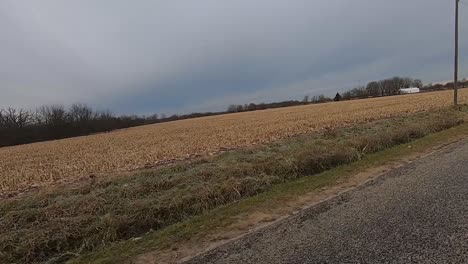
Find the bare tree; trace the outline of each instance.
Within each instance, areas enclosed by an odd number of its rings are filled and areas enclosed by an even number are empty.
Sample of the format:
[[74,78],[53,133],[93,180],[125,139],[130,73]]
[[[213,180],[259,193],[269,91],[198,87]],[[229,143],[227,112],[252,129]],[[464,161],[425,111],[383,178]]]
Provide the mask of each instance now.
[[237,112],[237,106],[235,105],[230,105],[227,110],[227,112],[232,113]]
[[36,119],[39,124],[43,124],[50,127],[60,127],[64,126],[67,121],[68,117],[69,117],[63,105],[52,105],[48,106],[43,106],[39,108],[36,112]]
[[250,103],[247,108],[247,111],[255,111],[256,109],[256,104],[252,103]]
[[19,109],[17,110],[13,108],[10,108],[6,109],[1,109],[0,112],[0,126],[2,127],[15,128],[20,128],[24,127],[29,124],[32,120],[32,116],[30,112],[24,109]]
[[372,81],[374,82],[369,82],[366,87],[367,94],[370,96],[380,96],[382,92],[381,93],[382,86],[381,88],[381,83],[376,81]]
[[415,79],[413,82],[412,86],[419,88],[422,88],[423,87],[423,83],[422,80],[419,79]]
[[395,88],[395,87],[394,83],[392,79],[387,79],[382,81],[382,96],[390,95],[394,94],[392,93]]
[[85,123],[90,121],[91,120],[96,118],[96,114],[94,113],[93,109],[83,104],[73,104],[70,108],[68,114],[72,122],[79,123]]
[[154,114],[153,114],[147,117],[147,120],[154,121],[158,120],[159,119],[159,115],[156,113]]
[[394,95],[398,94],[401,88],[404,87],[409,87],[410,83],[411,85],[411,81],[408,77],[408,79],[398,77],[394,77],[391,79],[392,83],[389,95]]
[[398,77],[396,78],[400,79],[400,87],[398,88],[411,88],[409,87],[414,86],[414,80],[411,78],[407,77],[403,78],[398,78]]

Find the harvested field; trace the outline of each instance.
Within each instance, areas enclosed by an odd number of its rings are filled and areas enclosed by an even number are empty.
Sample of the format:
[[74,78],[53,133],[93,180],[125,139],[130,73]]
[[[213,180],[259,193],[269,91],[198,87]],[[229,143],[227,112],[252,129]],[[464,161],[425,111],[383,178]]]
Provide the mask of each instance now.
[[[221,150],[251,146],[324,129],[385,118],[447,107],[452,103],[452,91],[439,92],[400,96],[303,106],[201,118],[140,127],[83,137],[11,147],[0,148],[0,192],[8,192],[36,186],[46,185],[54,182],[71,180],[81,177],[112,172],[132,170],[155,165],[170,161],[217,153]],[[468,90],[460,90],[462,103],[468,102]]]
[[[236,150],[192,163],[184,162],[175,165],[137,172],[85,180],[72,184],[59,184],[38,191],[0,200],[0,263],[65,263],[69,258],[84,257],[74,263],[132,263],[135,258],[130,256],[142,253],[141,249],[152,250],[164,249],[171,250],[182,241],[189,239],[195,234],[209,233],[213,223],[220,227],[244,217],[245,204],[242,200],[264,193],[259,199],[274,198],[278,190],[288,190],[288,197],[299,195],[303,190],[308,192],[325,188],[347,177],[350,167],[335,168],[359,160],[361,169],[374,166],[373,159],[365,156],[453,127],[459,127],[444,135],[460,135],[468,130],[468,126],[462,122],[466,117],[468,108],[463,106],[462,111],[448,110],[432,111],[339,128],[278,141],[253,148]],[[115,253],[96,256],[92,252],[104,248],[111,249]],[[234,214],[219,206],[232,204]],[[411,153],[408,147],[402,147],[396,153]],[[208,220],[193,223],[197,215]],[[246,201],[252,210],[259,203]],[[324,174],[319,173],[333,168],[338,169]],[[142,237],[141,243],[130,238]],[[217,213],[213,215],[208,216],[213,208]],[[285,201],[285,196],[274,203]],[[335,172],[342,171],[341,177]]]

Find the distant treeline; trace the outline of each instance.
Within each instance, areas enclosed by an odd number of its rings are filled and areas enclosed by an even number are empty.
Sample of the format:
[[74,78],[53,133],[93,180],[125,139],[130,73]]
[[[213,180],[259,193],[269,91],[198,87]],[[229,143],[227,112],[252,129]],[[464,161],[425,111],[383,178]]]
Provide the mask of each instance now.
[[9,108],[5,109],[0,109],[0,147],[10,146],[57,139],[88,135],[95,133],[106,132],[119,129],[151,124],[202,117],[218,115],[235,112],[250,111],[299,105],[314,102],[318,103],[331,101],[331,99],[322,95],[312,97],[311,100],[301,101],[295,101],[293,100],[281,102],[254,104],[253,103],[239,106],[230,106],[228,110],[223,112],[216,112],[194,113],[182,115],[172,115],[170,116],[154,114],[149,116],[128,115],[118,116],[109,111],[97,111],[86,105],[80,104],[73,104],[71,107],[67,108],[62,105],[57,105],[43,106],[33,111],[29,110]]
[[163,114],[160,116],[156,114],[149,116],[138,116],[134,115],[128,116],[117,116],[109,111],[96,111],[90,107],[82,104],[74,104],[70,107],[66,108],[62,105],[57,105],[43,106],[34,111],[10,108],[4,109],[0,109],[0,147],[31,143],[35,142],[67,138],[71,137],[87,135],[95,133],[112,131],[113,130],[144,125],[212,115],[221,114],[219,113],[196,113],[178,116],[174,115],[167,117]]
[[243,112],[250,111],[262,110],[274,108],[279,108],[286,107],[303,105],[307,104],[322,103],[333,101],[332,99],[323,95],[317,96],[311,96],[313,97],[305,96],[302,101],[294,100],[283,101],[279,102],[267,103],[261,103],[257,104],[253,103],[242,105],[230,105],[227,110],[227,113]]
[[[306,95],[303,100],[291,100],[279,102],[238,105],[230,105],[226,111],[218,112],[195,113],[182,115],[174,115],[168,116],[155,114],[148,116],[125,115],[117,116],[109,111],[97,111],[88,106],[81,104],[74,104],[69,108],[59,105],[43,106],[33,111],[29,110],[8,108],[0,110],[0,147],[8,146],[87,135],[95,133],[112,131],[113,130],[144,125],[201,117],[219,115],[229,113],[252,111],[309,104],[323,103],[327,102],[385,96],[396,95],[402,87],[419,87],[422,92],[444,90],[453,88],[453,83],[429,85],[423,86],[421,80],[404,77],[395,77],[384,80],[370,82],[365,86],[357,87],[336,96],[332,99],[323,95],[310,97]],[[468,81],[464,79],[459,86],[464,87],[468,85]]]
[[421,80],[408,77],[395,77],[382,80],[369,82],[366,86],[362,86],[354,88],[345,92],[341,96],[341,100],[358,99],[373,97],[390,96],[399,94],[400,88],[406,88],[413,87],[422,88],[423,84]]
[[93,133],[134,126],[141,124],[141,120],[130,117],[116,117],[111,113],[107,111],[100,112],[84,105],[75,104],[67,109],[61,105],[42,106],[35,111],[31,111],[23,109],[17,109],[9,108],[0,110],[0,146],[7,146],[30,143],[34,142],[86,135]]
[[[421,91],[425,92],[434,91],[446,90],[453,89],[454,85],[454,82],[449,82],[445,84],[429,84],[423,87],[422,87]],[[464,78],[463,80],[459,81],[458,86],[458,88],[463,88],[468,87],[468,80]]]
[[[445,84],[429,84],[424,86],[420,79],[415,79],[408,77],[395,77],[382,80],[369,82],[366,86],[360,86],[347,91],[342,94],[337,94],[334,101],[345,100],[358,99],[362,99],[372,97],[378,97],[385,96],[398,95],[401,88],[408,88],[413,87],[420,88],[421,92],[437,91],[444,90],[453,89],[454,83],[450,82]],[[459,87],[462,88],[468,86],[468,81],[464,79],[459,82]]]
[[[408,77],[393,77],[382,80],[369,82],[366,86],[362,86],[356,87],[342,93],[343,94],[337,93],[333,99],[323,95],[310,97],[306,95],[302,101],[293,100],[266,104],[263,103],[259,104],[230,105],[227,110],[228,113],[251,111],[273,108],[285,107],[328,102],[333,101],[339,101],[359,99],[387,96],[398,95],[401,88],[405,88],[416,87],[421,89],[421,92],[444,90],[453,88],[453,83],[429,85],[424,86],[421,80]],[[460,82],[460,87],[464,87],[468,85],[468,81],[464,79],[464,80]]]

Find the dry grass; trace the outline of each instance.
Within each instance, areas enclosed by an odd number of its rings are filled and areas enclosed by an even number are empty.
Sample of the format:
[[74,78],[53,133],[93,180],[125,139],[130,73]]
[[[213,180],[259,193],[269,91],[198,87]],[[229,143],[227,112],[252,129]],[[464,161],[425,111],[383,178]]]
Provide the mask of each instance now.
[[107,246],[118,241],[140,236],[152,230],[160,230],[170,225],[226,204],[233,203],[269,190],[276,185],[309,176],[319,183],[330,179],[310,176],[334,167],[361,159],[365,155],[458,125],[468,109],[463,111],[447,110],[415,114],[410,116],[387,119],[293,138],[253,148],[238,150],[190,163],[186,162],[141,172],[130,173],[124,176],[104,177],[84,181],[78,184],[64,184],[17,196],[0,200],[0,263],[61,263],[74,256],[84,254],[102,246]]
[[[215,153],[221,150],[249,146],[269,142],[315,131],[390,117],[437,109],[448,106],[452,103],[451,91],[353,101],[287,108],[202,118],[140,127],[104,134],[12,147],[0,148],[0,192],[8,192],[51,183],[58,181],[66,181],[89,175],[131,170],[166,162]],[[461,90],[461,100],[468,103],[468,90]]]

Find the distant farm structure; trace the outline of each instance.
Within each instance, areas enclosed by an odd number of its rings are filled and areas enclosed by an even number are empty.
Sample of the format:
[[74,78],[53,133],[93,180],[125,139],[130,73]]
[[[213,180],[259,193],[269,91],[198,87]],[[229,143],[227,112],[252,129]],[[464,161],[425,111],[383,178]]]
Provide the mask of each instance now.
[[409,94],[420,93],[420,88],[412,87],[410,88],[401,88],[400,90],[400,94]]

